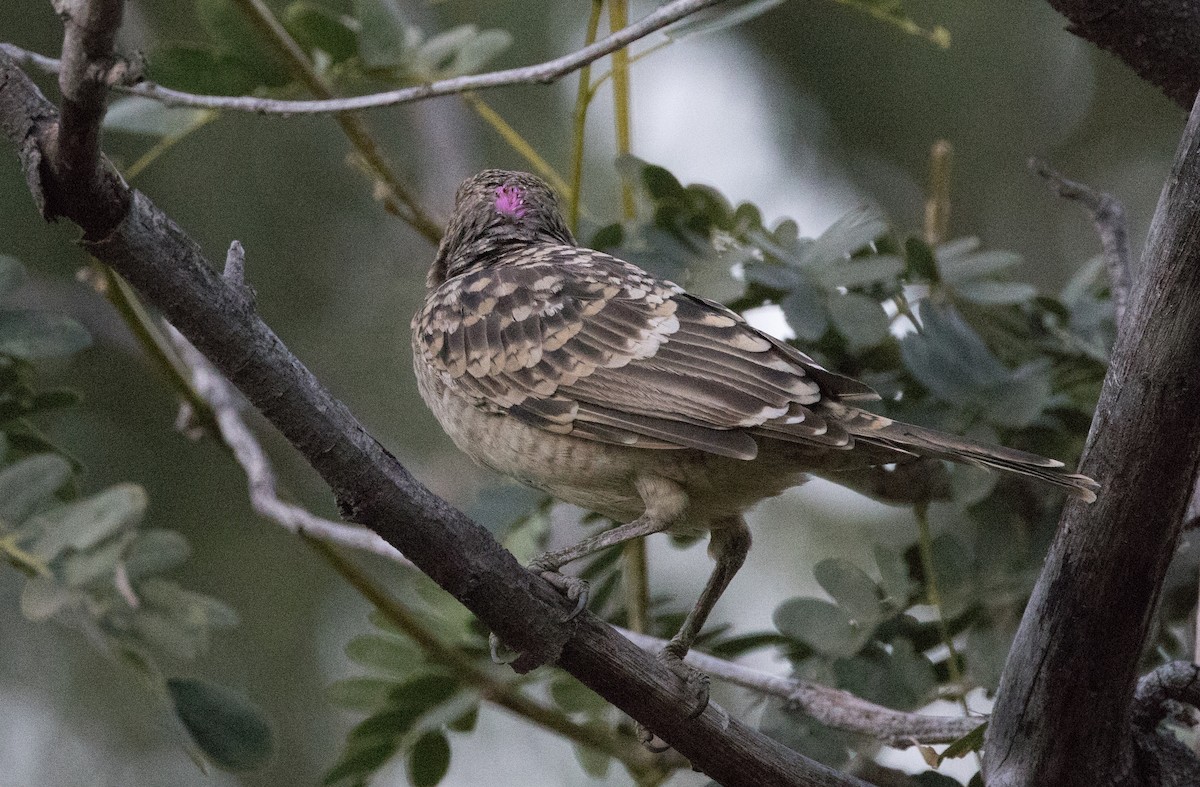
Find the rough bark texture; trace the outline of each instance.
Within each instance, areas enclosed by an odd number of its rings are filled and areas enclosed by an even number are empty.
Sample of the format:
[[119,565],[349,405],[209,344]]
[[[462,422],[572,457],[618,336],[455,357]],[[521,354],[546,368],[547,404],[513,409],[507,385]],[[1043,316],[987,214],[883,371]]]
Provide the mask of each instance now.
[[[1104,487],[1092,507],[1069,502],[1007,662],[987,738],[986,774],[989,787],[1133,785],[1160,783],[1136,757],[1132,708],[1137,665],[1200,463],[1200,227],[1200,102],[1193,109],[1152,223],[1142,264],[1115,347],[1081,469]],[[1192,759],[1191,777],[1200,781]]]
[[1158,86],[1181,107],[1189,108],[1200,87],[1200,7],[1195,0],[1048,0],[1052,6],[1070,20],[1069,31],[1111,52],[1123,60],[1142,78]]
[[[333,490],[347,518],[371,527],[471,610],[506,642],[538,661],[554,661],[612,703],[646,725],[711,777],[727,785],[863,785],[861,781],[821,766],[772,741],[712,704],[697,720],[684,719],[685,697],[678,679],[660,663],[589,613],[561,624],[572,604],[525,570],[486,531],[417,482],[306,369],[259,318],[243,290],[229,285],[216,274],[193,241],[145,196],[132,191],[105,167],[98,182],[69,183],[56,180],[43,150],[58,124],[57,113],[6,54],[0,51],[0,128],[19,150],[33,195],[84,229],[86,249],[121,273],[238,387],[311,463]],[[115,228],[108,223],[113,209],[128,206]],[[84,190],[65,200],[65,192]]]

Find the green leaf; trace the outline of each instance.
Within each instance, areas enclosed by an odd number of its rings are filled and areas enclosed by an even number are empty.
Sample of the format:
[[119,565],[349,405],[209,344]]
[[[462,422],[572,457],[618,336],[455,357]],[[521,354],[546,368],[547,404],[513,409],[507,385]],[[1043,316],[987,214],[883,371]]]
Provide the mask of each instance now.
[[583,712],[588,713],[596,713],[608,707],[606,701],[593,691],[569,675],[563,675],[555,678],[550,684],[550,694],[555,703],[563,710],[569,713]]
[[396,688],[396,682],[389,679],[366,677],[354,677],[336,681],[328,686],[325,693],[328,701],[333,704],[345,708],[370,713],[374,713],[384,706],[390,693]]
[[477,702],[470,706],[467,710],[451,721],[447,725],[448,729],[458,732],[468,733],[474,730],[478,721],[479,705]]
[[262,767],[273,754],[275,747],[274,737],[268,720],[260,709],[243,696],[225,687],[197,679],[168,679],[167,686],[177,715],[195,743],[217,766],[232,771],[247,771]]
[[284,23],[290,33],[306,51],[319,50],[329,55],[333,63],[340,63],[354,56],[358,50],[358,40],[355,32],[345,25],[339,17],[325,8],[308,2],[294,2],[285,9],[283,16]]
[[351,732],[351,738],[361,740],[384,738],[399,741],[422,715],[452,698],[459,691],[459,684],[455,679],[444,675],[427,674],[418,676],[393,688],[390,692],[384,705],[375,713],[357,725]]
[[1014,252],[998,250],[976,251],[980,241],[976,238],[966,238],[940,245],[935,252],[942,281],[952,284],[959,284],[975,279],[979,279],[1020,264],[1023,260],[1022,256]]
[[863,698],[884,706],[900,710],[913,710],[928,702],[937,684],[933,665],[923,655],[916,653],[911,642],[903,637],[891,641],[892,652],[877,650],[835,661],[833,666],[837,679],[837,685]]
[[979,336],[952,307],[926,301],[921,304],[920,315],[923,331],[905,336],[901,341],[901,354],[906,367],[922,384],[943,401],[965,407],[976,406],[1007,378],[1009,372],[991,352]]
[[137,581],[155,574],[162,573],[182,565],[190,555],[190,546],[185,538],[177,532],[160,529],[150,529],[139,532],[126,554],[124,560],[126,571],[131,581]]
[[[333,785],[354,776],[364,776],[373,772],[390,759],[395,753],[398,747],[398,740],[390,740],[357,745],[351,744],[335,766],[328,771],[321,782],[325,785]],[[355,786],[365,784],[365,778],[355,782]]]
[[880,621],[883,615],[880,599],[880,590],[876,584],[866,573],[849,561],[837,557],[820,561],[814,568],[814,576],[819,584],[853,620],[864,626],[872,626]]
[[48,619],[67,606],[80,602],[84,599],[84,595],[61,584],[51,577],[31,577],[22,589],[20,600],[20,608],[24,617],[33,622],[40,622]]
[[905,240],[905,278],[914,281],[924,281],[932,283],[940,283],[940,276],[937,269],[937,265],[933,250],[920,239],[915,237],[911,237]]
[[279,87],[289,83],[291,78],[286,68],[274,55],[261,34],[256,30],[247,17],[231,0],[195,0],[195,8],[201,22],[215,43],[215,51],[220,58],[233,60],[242,64],[253,78],[254,86]]
[[7,295],[24,285],[27,279],[27,275],[23,264],[17,258],[6,255],[0,254],[0,297]]
[[843,262],[822,268],[817,272],[817,276],[822,285],[830,289],[841,287],[854,287],[872,284],[877,282],[890,283],[897,281],[905,268],[905,261],[896,255],[874,255],[866,257],[851,258]]
[[833,656],[850,656],[858,652],[869,639],[873,629],[854,624],[847,612],[835,605],[819,599],[809,598],[793,598],[780,605],[774,612],[773,619],[780,632],[788,636],[806,643],[818,651]]
[[98,545],[83,551],[71,552],[63,559],[58,573],[65,584],[73,588],[81,588],[101,580],[109,582],[112,578],[124,552],[135,536],[133,532],[126,532],[115,538],[111,538]]
[[71,473],[70,464],[57,454],[39,454],[22,460],[0,471],[0,531],[17,526],[26,520],[42,503],[48,499],[69,480]]
[[939,760],[944,761],[945,759],[960,758],[974,752],[979,751],[983,748],[988,723],[985,721],[957,740],[953,742],[941,753]]
[[874,557],[881,576],[881,585],[886,593],[888,599],[897,610],[905,610],[909,605],[909,601],[916,588],[916,584],[910,577],[907,564],[901,555],[883,546],[876,544],[873,548]]
[[418,648],[408,641],[389,636],[363,635],[350,640],[346,648],[346,655],[352,660],[360,665],[381,670],[396,676],[407,677],[423,666],[423,659]]
[[826,309],[826,296],[819,288],[802,283],[788,294],[779,304],[789,326],[800,340],[813,343],[824,335],[829,326],[829,318]]
[[889,337],[889,324],[887,316],[882,307],[875,299],[856,293],[848,293],[843,295],[831,294],[826,301],[826,307],[831,321],[840,334],[845,337],[851,350],[860,350],[877,345]]
[[420,736],[410,750],[408,758],[408,777],[413,787],[433,787],[443,779],[449,768],[451,753],[449,744],[444,734],[436,730],[431,730]]
[[476,73],[492,60],[511,47],[513,40],[511,34],[503,30],[491,29],[480,32],[458,50],[449,69],[443,71],[442,76],[452,76]]
[[407,60],[409,50],[419,44],[420,32],[406,22],[406,17],[395,0],[354,0],[355,16],[359,20],[358,51],[364,65],[369,68],[393,68],[403,65]]
[[887,229],[887,224],[877,210],[868,206],[863,206],[848,213],[839,219],[801,253],[799,263],[804,266],[827,266],[844,259],[853,253],[867,246],[883,235]]
[[182,91],[210,95],[235,96],[248,94],[254,90],[258,81],[245,64],[214,52],[209,47],[190,45],[178,45],[155,50],[148,59],[148,75],[157,83]]
[[574,755],[580,766],[586,774],[594,779],[605,779],[611,767],[612,757],[591,747],[577,744],[573,746]]
[[179,137],[214,118],[215,113],[209,110],[167,106],[158,101],[137,96],[128,96],[115,100],[110,104],[104,119],[104,128],[111,130],[157,137]]
[[997,305],[1020,304],[1030,302],[1037,294],[1037,288],[1030,284],[1013,282],[1004,282],[987,279],[980,279],[959,284],[955,289],[960,296],[972,302],[984,305]]
[[142,520],[148,502],[145,491],[139,486],[127,483],[117,485],[83,500],[42,512],[30,518],[28,524],[40,526],[41,534],[29,550],[47,561],[51,561],[66,549],[85,550],[92,547],[123,529],[133,527]]
[[90,345],[91,339],[87,331],[76,321],[66,316],[35,312],[0,310],[0,354],[28,360],[69,355]]

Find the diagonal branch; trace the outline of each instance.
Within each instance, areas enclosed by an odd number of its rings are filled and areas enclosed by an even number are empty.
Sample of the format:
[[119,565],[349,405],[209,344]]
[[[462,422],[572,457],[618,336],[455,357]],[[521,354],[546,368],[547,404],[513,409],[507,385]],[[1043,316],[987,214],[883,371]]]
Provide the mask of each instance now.
[[1050,783],[1064,787],[1142,783],[1136,773],[1132,707],[1138,665],[1200,463],[1200,319],[1200,101],[1194,105],[1160,199],[1099,400],[1081,470],[1099,482],[1102,490],[1091,508],[1069,501],[1006,664],[987,736],[986,780],[991,787]]
[[[634,23],[597,42],[570,54],[534,65],[475,75],[455,77],[415,86],[363,96],[311,101],[281,100],[256,97],[233,97],[197,95],[174,90],[149,82],[114,86],[121,91],[157,100],[167,105],[284,115],[336,113],[400,105],[436,97],[518,84],[549,84],[696,12],[717,5],[727,0],[673,0]],[[35,66],[55,70],[62,67],[51,59],[25,52],[9,44],[3,44],[5,52]]]
[[[48,203],[71,209],[59,214],[84,228],[86,249],[119,272],[219,369],[306,458],[332,489],[346,518],[372,528],[456,598],[507,643],[537,659],[556,662],[603,697],[651,729],[711,778],[728,785],[862,785],[861,781],[819,765],[773,741],[713,705],[696,719],[686,719],[685,691],[672,671],[588,613],[563,623],[572,606],[546,583],[522,568],[488,532],[425,488],[326,390],[258,316],[245,292],[220,279],[193,241],[145,196],[130,189],[113,174],[105,171],[100,183],[64,181],[30,163],[47,143],[46,130],[58,122],[54,109],[6,54],[0,53],[0,128],[21,153],[32,192],[56,196],[72,192],[74,199]],[[112,209],[127,206],[115,228],[101,221]]]

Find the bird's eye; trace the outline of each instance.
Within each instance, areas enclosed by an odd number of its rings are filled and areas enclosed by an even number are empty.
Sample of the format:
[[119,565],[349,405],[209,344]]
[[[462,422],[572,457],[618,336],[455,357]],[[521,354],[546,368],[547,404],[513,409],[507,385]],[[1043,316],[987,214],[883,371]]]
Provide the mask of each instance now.
[[517,219],[524,218],[525,210],[522,191],[518,186],[499,186],[495,191],[495,208],[498,213]]

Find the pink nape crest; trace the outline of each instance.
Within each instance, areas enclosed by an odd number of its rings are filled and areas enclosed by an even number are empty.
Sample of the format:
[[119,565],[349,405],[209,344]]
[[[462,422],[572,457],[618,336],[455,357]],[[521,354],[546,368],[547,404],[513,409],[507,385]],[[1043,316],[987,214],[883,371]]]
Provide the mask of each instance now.
[[523,218],[525,214],[522,191],[519,187],[506,185],[495,188],[495,208],[498,213],[517,219]]

